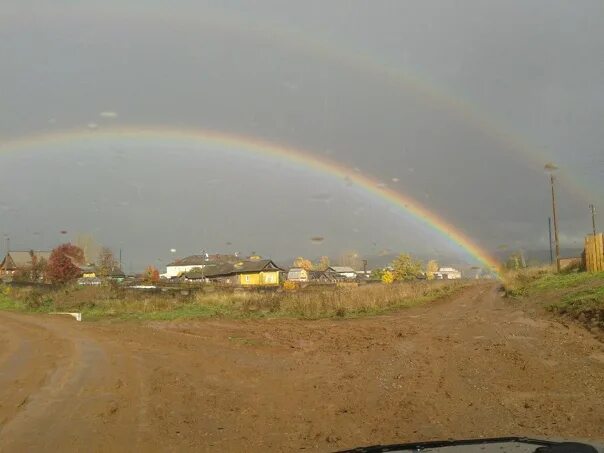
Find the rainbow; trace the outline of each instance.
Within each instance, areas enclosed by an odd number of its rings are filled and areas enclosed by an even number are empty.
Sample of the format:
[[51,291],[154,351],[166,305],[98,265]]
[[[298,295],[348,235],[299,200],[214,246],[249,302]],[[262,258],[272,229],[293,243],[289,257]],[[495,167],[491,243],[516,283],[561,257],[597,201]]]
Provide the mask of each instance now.
[[[161,2],[149,2],[142,8],[136,3],[127,4],[107,2],[103,2],[93,6],[70,5],[68,9],[61,12],[62,17],[81,22],[83,10],[90,12],[93,7],[92,17],[115,21],[154,21],[159,25],[167,23],[192,24],[209,28],[216,28],[243,35],[251,35],[287,49],[329,61],[363,74],[398,89],[402,88],[428,104],[452,114],[486,135],[527,162],[537,171],[542,171],[543,165],[553,159],[543,149],[520,135],[502,126],[505,122],[459,96],[444,89],[420,74],[411,72],[406,68],[376,59],[372,54],[338,44],[318,35],[273,23],[259,20],[251,16],[238,14],[234,11],[214,6],[204,5],[205,15],[185,14],[175,9],[166,10]],[[584,178],[571,178],[562,171],[559,176],[560,181],[569,191],[582,200],[592,199],[593,195],[588,187],[580,185]],[[49,7],[40,6],[37,10],[37,14],[56,15],[56,5]],[[0,17],[0,22],[10,23],[11,15],[9,10],[5,17]]]
[[281,160],[317,173],[346,180],[356,185],[366,192],[411,215],[465,251],[487,269],[497,272],[499,264],[490,254],[478,245],[457,228],[412,198],[385,186],[376,179],[344,166],[334,161],[310,152],[253,138],[215,131],[162,128],[137,128],[129,127],[92,131],[74,130],[50,133],[0,142],[0,153],[28,149],[45,148],[76,143],[101,145],[104,141],[132,141],[139,143],[150,140],[156,142],[168,142],[172,145],[179,144],[199,144],[209,147],[225,150],[234,150],[264,157],[274,160]]

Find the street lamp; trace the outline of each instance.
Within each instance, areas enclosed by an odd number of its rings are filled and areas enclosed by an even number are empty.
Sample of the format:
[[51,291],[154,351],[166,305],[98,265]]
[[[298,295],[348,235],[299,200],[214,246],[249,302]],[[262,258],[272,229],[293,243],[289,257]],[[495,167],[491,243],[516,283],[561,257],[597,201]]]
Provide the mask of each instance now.
[[555,255],[556,257],[556,268],[557,272],[560,272],[560,252],[558,232],[557,215],[556,211],[555,190],[555,178],[554,174],[558,169],[558,167],[552,163],[548,163],[544,166],[544,170],[550,175],[550,179],[552,202],[553,219],[554,227]]

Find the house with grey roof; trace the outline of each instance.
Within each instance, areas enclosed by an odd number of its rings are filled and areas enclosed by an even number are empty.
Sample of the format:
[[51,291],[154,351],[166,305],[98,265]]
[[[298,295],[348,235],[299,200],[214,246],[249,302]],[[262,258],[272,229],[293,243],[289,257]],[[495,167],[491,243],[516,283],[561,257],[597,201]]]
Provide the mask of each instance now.
[[180,259],[178,259],[170,263],[166,267],[166,273],[162,274],[163,277],[168,279],[183,276],[183,275],[196,269],[200,269],[210,265],[214,265],[224,263],[232,263],[240,260],[241,259],[234,255],[210,254],[202,254],[198,255],[193,255]]
[[357,278],[357,274],[355,270],[351,267],[345,266],[331,266],[327,269],[327,273],[333,277],[338,280],[354,280]]
[[45,265],[49,260],[51,252],[49,251],[38,251],[31,250],[27,251],[9,251],[0,264],[0,276],[12,276],[21,272],[25,273],[34,271],[35,269]]
[[236,286],[276,286],[280,285],[281,275],[284,271],[270,259],[250,259],[248,260],[240,260],[236,262],[207,263],[202,267],[195,268],[183,274],[184,281],[192,282],[210,282],[221,283]]

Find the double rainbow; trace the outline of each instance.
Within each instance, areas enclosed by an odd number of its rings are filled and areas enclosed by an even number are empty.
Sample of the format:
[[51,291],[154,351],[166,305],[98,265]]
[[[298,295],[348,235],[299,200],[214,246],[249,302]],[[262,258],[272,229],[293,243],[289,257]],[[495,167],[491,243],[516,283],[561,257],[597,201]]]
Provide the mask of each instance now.
[[478,245],[460,230],[435,213],[431,211],[411,197],[384,186],[377,179],[360,173],[329,159],[310,152],[253,138],[215,131],[162,128],[130,128],[125,128],[91,131],[75,130],[44,134],[36,136],[0,142],[0,151],[15,151],[23,149],[36,149],[55,148],[59,145],[75,144],[80,145],[101,145],[106,142],[133,142],[137,143],[152,142],[167,142],[172,145],[202,145],[207,148],[226,151],[234,150],[260,156],[277,161],[284,161],[319,174],[350,181],[365,192],[385,201],[390,205],[409,214],[456,245],[489,270],[496,271],[499,264],[487,251]]

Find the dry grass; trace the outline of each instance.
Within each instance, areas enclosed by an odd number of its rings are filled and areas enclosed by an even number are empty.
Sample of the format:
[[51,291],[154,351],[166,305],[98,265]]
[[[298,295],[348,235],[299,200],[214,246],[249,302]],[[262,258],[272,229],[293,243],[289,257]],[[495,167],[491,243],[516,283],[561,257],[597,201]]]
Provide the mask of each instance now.
[[510,271],[512,270],[505,271],[505,272],[502,276],[506,293],[509,296],[520,296],[525,294],[527,289],[531,283],[544,277],[544,276],[553,275],[553,268],[550,266],[542,266],[538,267],[531,267],[519,270]]
[[177,291],[152,293],[113,287],[70,287],[44,292],[27,288],[11,289],[4,307],[26,311],[82,311],[86,319],[112,318],[129,319],[167,319],[209,317],[217,316],[237,318],[250,317],[292,317],[310,319],[330,317],[349,317],[376,314],[412,306],[448,295],[472,283],[465,281],[418,281],[389,285],[378,284],[355,287],[329,288],[316,288],[294,291],[269,291],[265,292],[243,291],[211,291],[185,292]]

